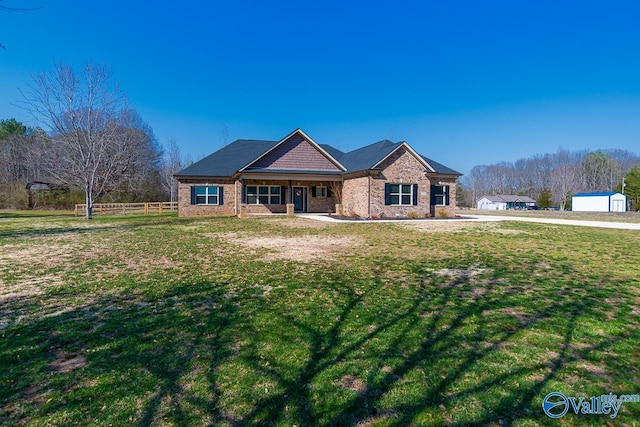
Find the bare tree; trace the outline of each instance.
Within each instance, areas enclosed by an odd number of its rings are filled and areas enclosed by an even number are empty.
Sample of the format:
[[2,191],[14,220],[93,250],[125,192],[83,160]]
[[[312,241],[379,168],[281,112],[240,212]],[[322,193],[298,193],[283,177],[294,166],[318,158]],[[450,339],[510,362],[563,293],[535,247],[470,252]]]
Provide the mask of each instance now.
[[581,181],[584,187],[582,191],[597,191],[612,190],[615,185],[620,181],[622,176],[617,163],[609,154],[600,150],[588,153],[582,160],[581,165]]
[[484,165],[477,165],[472,168],[469,174],[462,178],[471,190],[471,196],[473,201],[472,206],[476,206],[475,205],[478,199],[485,195],[489,194],[490,188],[488,184],[487,170],[488,166]]
[[171,138],[165,150],[161,168],[162,172],[162,180],[164,189],[169,193],[171,202],[176,201],[177,195],[177,181],[174,175],[182,169],[183,169],[185,164],[182,158],[179,147],[175,139],[176,138]]
[[597,191],[610,190],[620,185],[622,178],[640,159],[638,155],[625,150],[598,150],[594,152],[584,150],[575,152],[560,149],[555,154],[541,154],[519,159],[513,164],[506,162],[499,162],[493,165],[479,165],[472,168],[469,174],[462,178],[462,183],[471,191],[474,201],[483,195],[506,193],[516,193],[538,199],[546,188],[551,191],[553,202],[564,209],[569,195],[582,191]]
[[27,91],[23,92],[25,109],[30,112],[34,119],[50,130],[51,147],[55,150],[47,166],[53,176],[58,182],[84,191],[87,205],[86,218],[91,219],[94,198],[119,182],[131,161],[130,139],[123,137],[127,117],[125,97],[111,80],[111,75],[105,66],[88,63],[78,75],[72,67],[61,63],[55,66],[52,71],[41,73],[35,76]]
[[559,149],[554,156],[554,162],[553,169],[550,175],[550,188],[554,203],[557,203],[561,210],[566,209],[566,203],[570,195],[576,192],[578,183],[577,179],[578,175],[577,157],[567,150]]
[[134,201],[139,201],[155,194],[153,201],[161,194],[161,159],[162,151],[150,126],[144,122],[138,113],[132,109],[124,110],[120,121],[120,138],[124,143],[125,153],[120,170],[115,170],[113,186],[119,184],[119,191],[113,191],[109,188],[109,196],[113,193],[116,198]]

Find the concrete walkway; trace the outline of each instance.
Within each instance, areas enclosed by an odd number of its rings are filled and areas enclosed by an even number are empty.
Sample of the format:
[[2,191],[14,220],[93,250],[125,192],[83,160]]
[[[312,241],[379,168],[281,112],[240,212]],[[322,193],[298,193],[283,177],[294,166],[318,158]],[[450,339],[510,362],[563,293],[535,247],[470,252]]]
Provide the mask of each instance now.
[[413,222],[418,221],[450,222],[471,221],[484,221],[488,222],[505,221],[513,221],[576,226],[636,230],[640,230],[640,223],[607,222],[603,221],[569,220],[563,219],[505,216],[481,215],[465,215],[461,218],[453,219],[439,219],[435,220],[431,219],[419,220],[412,219],[402,220],[391,219],[369,220],[364,219],[360,220],[348,220],[331,217],[326,214],[297,214],[296,216],[325,222],[346,223],[378,223],[385,222],[390,223],[404,221],[409,221]]
[[483,215],[470,215],[464,217],[481,221],[514,221],[540,223],[562,225],[580,226],[606,228],[636,230],[640,230],[640,223],[611,222],[603,221],[572,220],[564,219],[543,218],[529,217],[501,216]]

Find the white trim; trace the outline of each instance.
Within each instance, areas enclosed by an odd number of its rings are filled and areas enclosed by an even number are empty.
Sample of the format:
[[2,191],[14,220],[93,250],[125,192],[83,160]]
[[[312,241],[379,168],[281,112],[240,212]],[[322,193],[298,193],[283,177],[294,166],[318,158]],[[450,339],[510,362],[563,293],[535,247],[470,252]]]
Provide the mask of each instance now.
[[307,135],[299,128],[298,128],[282,139],[272,147],[268,150],[263,153],[258,157],[240,169],[239,168],[238,172],[242,172],[250,166],[255,163],[259,160],[278,147],[290,138],[296,134],[299,134],[317,150],[329,160],[336,166],[344,172],[346,171],[346,168],[311,138]]

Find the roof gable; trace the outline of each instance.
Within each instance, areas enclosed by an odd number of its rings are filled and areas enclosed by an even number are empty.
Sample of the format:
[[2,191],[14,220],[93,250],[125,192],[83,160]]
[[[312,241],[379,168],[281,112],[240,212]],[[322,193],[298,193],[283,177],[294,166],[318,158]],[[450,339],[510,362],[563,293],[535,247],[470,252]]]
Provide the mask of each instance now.
[[411,154],[423,167],[429,171],[434,171],[426,161],[417,153],[404,141],[399,143],[395,143],[398,145],[394,149],[375,164],[372,168],[377,168],[386,160],[401,149],[403,149],[407,152]]
[[[346,170],[328,151],[316,143],[299,129],[297,129],[261,155],[241,169],[241,171],[264,170],[272,170],[276,171],[291,170],[340,172]],[[333,152],[339,152],[337,149]]]

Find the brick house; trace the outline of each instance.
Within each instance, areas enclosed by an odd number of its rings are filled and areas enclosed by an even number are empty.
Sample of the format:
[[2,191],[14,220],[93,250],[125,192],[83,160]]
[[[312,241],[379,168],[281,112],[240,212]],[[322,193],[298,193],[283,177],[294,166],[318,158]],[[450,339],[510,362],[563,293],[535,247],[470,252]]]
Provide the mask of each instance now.
[[385,140],[345,153],[329,145],[317,143],[299,128],[279,141],[249,140],[237,140],[177,173],[179,216],[220,215],[245,216],[251,214],[286,213],[290,215],[299,212],[338,213],[346,216],[367,218],[402,217],[450,217],[454,215],[456,179],[461,174],[417,153],[405,142],[393,142]]

